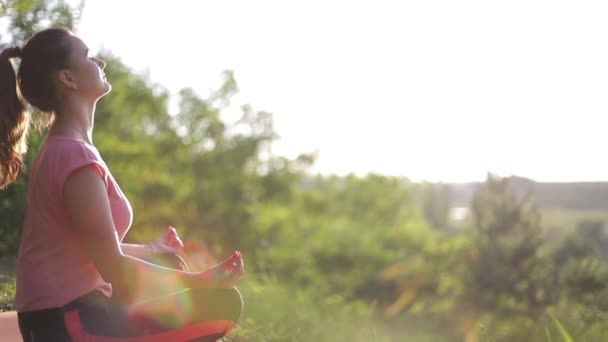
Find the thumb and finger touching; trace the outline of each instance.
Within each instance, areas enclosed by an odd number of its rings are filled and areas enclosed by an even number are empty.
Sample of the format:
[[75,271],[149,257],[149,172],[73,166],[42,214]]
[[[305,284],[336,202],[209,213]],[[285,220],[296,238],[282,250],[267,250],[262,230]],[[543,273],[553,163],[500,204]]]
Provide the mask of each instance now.
[[[232,287],[240,279],[244,272],[244,261],[240,252],[236,251],[229,257],[215,266],[211,267],[206,271],[200,273],[205,278],[213,278],[216,286],[225,287]],[[169,253],[176,254],[184,248],[184,244],[178,235],[176,229],[170,225],[166,232],[159,238],[152,243],[153,248],[162,253]]]
[[158,254],[176,254],[183,249],[184,245],[177,233],[174,227],[170,226],[164,234],[160,237],[151,243],[150,243],[153,253]]

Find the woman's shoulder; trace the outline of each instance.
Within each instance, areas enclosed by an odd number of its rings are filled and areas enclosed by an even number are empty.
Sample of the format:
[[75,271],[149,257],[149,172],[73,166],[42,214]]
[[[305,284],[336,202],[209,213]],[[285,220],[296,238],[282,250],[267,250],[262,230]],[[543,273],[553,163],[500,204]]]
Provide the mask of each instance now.
[[46,140],[44,149],[48,152],[57,153],[58,156],[67,157],[90,157],[92,156],[101,159],[98,150],[94,145],[79,139],[67,136],[49,135]]
[[52,144],[66,144],[79,145],[90,146],[94,147],[94,145],[90,144],[87,142],[81,139],[75,137],[64,135],[48,135],[46,138],[46,142]]
[[82,140],[66,136],[61,136],[49,135],[44,142],[30,171],[32,175],[42,183],[49,182],[55,189],[55,191],[61,191],[65,182],[74,171],[86,166],[91,166],[96,170],[106,183],[109,172],[107,166],[101,157],[96,147]]
[[70,172],[77,168],[81,167],[88,164],[96,164],[101,171],[108,169],[95,146],[82,140],[66,136],[51,136],[50,134],[47,138],[41,151],[46,159],[51,165],[55,165],[56,171],[62,173],[62,171]]

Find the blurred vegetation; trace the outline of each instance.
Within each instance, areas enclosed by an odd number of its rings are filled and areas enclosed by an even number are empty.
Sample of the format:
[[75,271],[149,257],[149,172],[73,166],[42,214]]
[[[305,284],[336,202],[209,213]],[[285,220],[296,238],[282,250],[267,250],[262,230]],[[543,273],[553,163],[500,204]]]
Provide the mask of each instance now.
[[[406,179],[373,174],[365,176],[319,176],[310,173],[316,155],[304,153],[293,160],[272,154],[269,146],[277,137],[270,113],[232,102],[239,89],[235,75],[227,70],[216,91],[203,98],[191,88],[178,92],[178,113],[168,113],[169,92],[131,69],[109,50],[99,54],[107,62],[106,73],[114,91],[98,103],[94,139],[98,148],[135,208],[135,221],[127,240],[146,243],[170,225],[175,225],[185,240],[204,243],[218,258],[237,248],[247,256],[248,274],[240,284],[246,302],[245,317],[228,341],[570,341],[604,341],[608,335],[608,238],[605,231],[604,185],[555,184],[551,187],[516,178],[500,178],[490,174],[484,183],[457,185],[410,182]],[[15,261],[25,206],[26,175],[0,193],[0,311],[13,309]],[[0,2],[0,13],[9,20],[9,31],[0,36],[2,43],[21,43],[31,32],[50,25],[77,26],[83,3],[75,7],[63,1],[14,0]],[[28,166],[44,138],[44,131],[31,134],[27,162]],[[225,113],[236,108],[240,115],[232,119]],[[454,216],[454,206],[469,208]]]
[[[535,200],[541,208],[546,209],[571,211],[598,212],[606,213],[608,210],[608,182],[575,182],[567,183],[545,182],[538,182],[522,177],[512,177],[510,184],[510,190],[515,193],[521,196],[527,193],[533,193]],[[449,186],[452,196],[454,206],[464,206],[468,205],[473,196],[484,183],[472,182],[474,183],[450,184]]]

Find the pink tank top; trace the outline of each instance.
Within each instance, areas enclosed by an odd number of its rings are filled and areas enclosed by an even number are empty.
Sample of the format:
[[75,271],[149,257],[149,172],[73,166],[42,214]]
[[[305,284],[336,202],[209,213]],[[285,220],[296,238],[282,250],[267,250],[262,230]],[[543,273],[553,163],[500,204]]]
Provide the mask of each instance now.
[[18,257],[16,300],[16,310],[22,312],[62,306],[97,288],[110,297],[112,291],[111,284],[104,281],[98,272],[92,260],[75,233],[62,202],[63,185],[70,174],[81,167],[94,167],[103,179],[107,188],[114,224],[121,242],[132,223],[132,208],[112,176],[107,166],[94,146],[74,138],[62,136],[49,136],[41,148],[29,171],[27,198],[27,206]]

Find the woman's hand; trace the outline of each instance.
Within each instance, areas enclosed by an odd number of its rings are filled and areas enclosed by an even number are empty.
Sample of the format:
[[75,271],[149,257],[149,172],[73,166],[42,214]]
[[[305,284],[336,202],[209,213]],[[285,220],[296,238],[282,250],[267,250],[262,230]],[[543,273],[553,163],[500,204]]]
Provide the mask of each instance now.
[[230,257],[218,264],[207,269],[206,271],[199,273],[193,275],[190,280],[190,287],[194,287],[229,288],[234,286],[240,279],[244,273],[244,261],[241,253],[237,251]]
[[183,249],[184,245],[177,233],[174,227],[170,226],[164,234],[160,237],[148,245],[150,249],[152,254],[176,254]]

